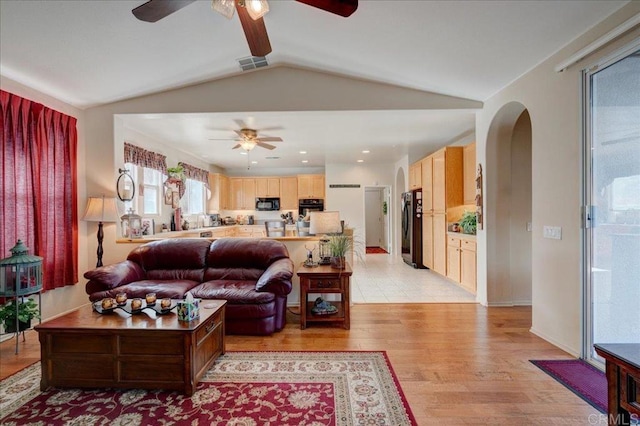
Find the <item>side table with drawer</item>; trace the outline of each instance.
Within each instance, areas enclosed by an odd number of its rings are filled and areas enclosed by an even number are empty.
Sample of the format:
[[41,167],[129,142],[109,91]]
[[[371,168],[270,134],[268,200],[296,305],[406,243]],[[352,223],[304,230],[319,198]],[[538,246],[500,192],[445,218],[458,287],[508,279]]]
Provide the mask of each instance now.
[[[305,329],[308,323],[334,323],[342,326],[346,329],[350,329],[350,278],[352,274],[352,270],[348,262],[345,269],[335,269],[328,265],[321,265],[317,267],[309,268],[302,267],[297,273],[300,279],[300,307],[301,329]],[[314,315],[311,310],[314,305],[316,297],[309,301],[309,295],[336,294],[340,295],[340,301],[328,301],[337,308],[337,313],[326,315]]]

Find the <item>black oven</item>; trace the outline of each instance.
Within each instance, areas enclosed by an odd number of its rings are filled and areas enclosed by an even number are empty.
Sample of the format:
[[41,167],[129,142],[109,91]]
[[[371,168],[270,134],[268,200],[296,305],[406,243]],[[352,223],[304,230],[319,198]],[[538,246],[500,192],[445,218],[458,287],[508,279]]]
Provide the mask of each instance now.
[[323,199],[299,199],[299,214],[306,217],[310,211],[324,211],[324,203]]
[[258,197],[256,200],[255,211],[280,211],[280,198],[265,198]]

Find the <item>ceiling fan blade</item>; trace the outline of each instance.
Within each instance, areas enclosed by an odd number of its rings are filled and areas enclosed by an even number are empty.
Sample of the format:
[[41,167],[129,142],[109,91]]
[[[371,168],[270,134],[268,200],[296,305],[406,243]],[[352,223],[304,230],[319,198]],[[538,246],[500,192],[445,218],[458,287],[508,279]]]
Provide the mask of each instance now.
[[299,2],[315,7],[340,16],[344,17],[348,17],[355,12],[358,6],[358,0],[296,0]]
[[145,3],[133,9],[132,12],[137,19],[147,22],[155,22],[173,13],[194,2],[196,0],[150,0]]
[[245,7],[239,5],[239,1],[236,5],[236,9],[239,17],[252,55],[254,56],[263,57],[269,54],[272,50],[264,22],[263,18],[261,18],[254,20],[250,17]]
[[256,142],[256,145],[267,149],[272,150],[276,148],[274,145],[263,143],[265,142]]
[[260,137],[255,139],[258,141],[261,142],[282,142],[283,140],[282,138],[278,137]]
[[232,149],[236,149],[242,147],[240,146],[242,145],[238,144],[233,147],[232,148]]
[[233,121],[237,124],[239,128],[250,128],[250,126],[245,123],[242,119],[234,119]]

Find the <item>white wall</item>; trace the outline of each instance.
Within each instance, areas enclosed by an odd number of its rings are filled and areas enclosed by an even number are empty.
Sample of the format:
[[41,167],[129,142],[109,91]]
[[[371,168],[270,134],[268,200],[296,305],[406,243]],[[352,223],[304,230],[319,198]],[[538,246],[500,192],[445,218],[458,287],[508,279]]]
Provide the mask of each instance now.
[[510,260],[509,269],[509,282],[511,289],[511,300],[514,305],[530,305],[532,292],[531,281],[531,232],[527,231],[527,223],[531,221],[532,195],[531,173],[532,169],[531,158],[531,126],[529,116],[525,111],[519,118],[515,125],[511,141],[511,187],[509,213]]
[[[359,164],[326,164],[325,168],[326,172],[325,178],[326,186],[325,210],[340,210],[341,220],[345,220],[345,225],[354,229],[354,236],[360,255],[364,257],[365,245],[365,186],[388,186],[393,187],[392,165],[369,164],[361,163]],[[330,188],[330,184],[359,184],[360,188]]]
[[[85,125],[84,112],[52,97],[39,92],[4,77],[0,77],[0,89],[42,104],[53,109],[76,118],[78,142],[77,148],[78,206],[79,227],[78,256],[79,283],[44,292],[42,296],[42,320],[47,319],[62,312],[69,311],[84,303],[88,303],[88,299],[84,289],[85,280],[82,276],[83,272],[95,266],[96,260],[97,238],[97,223],[92,222],[88,223],[81,220],[84,214],[87,197],[85,184],[86,180],[87,168],[84,160],[86,149]],[[101,187],[102,193],[115,196],[115,187]],[[113,224],[104,224],[105,233],[112,232]],[[0,258],[6,258],[6,254],[0,254]]]
[[[522,104],[530,114],[532,130],[532,219],[533,223],[532,244],[532,298],[533,306],[532,331],[574,355],[581,354],[582,285],[581,280],[581,244],[580,213],[582,180],[581,175],[581,70],[599,58],[611,53],[640,36],[640,28],[636,28],[564,72],[556,73],[553,69],[557,64],[635,14],[640,12],[640,1],[630,3],[486,101],[483,110],[478,113],[476,125],[477,145],[477,162],[487,164],[489,130],[496,114],[505,106],[516,102]],[[478,299],[486,301],[489,281],[486,255],[490,240],[495,237],[496,225],[488,222],[486,228],[478,232]],[[542,225],[562,226],[562,240],[542,239]],[[485,168],[485,210],[490,217],[496,195],[487,191],[487,181],[494,170]]]

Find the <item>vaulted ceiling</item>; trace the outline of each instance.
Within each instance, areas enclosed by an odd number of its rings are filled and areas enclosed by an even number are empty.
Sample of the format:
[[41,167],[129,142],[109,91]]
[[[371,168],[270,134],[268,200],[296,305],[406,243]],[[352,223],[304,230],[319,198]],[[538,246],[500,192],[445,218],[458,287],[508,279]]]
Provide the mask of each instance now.
[[[346,19],[292,0],[272,0],[264,20],[273,50],[266,58],[271,65],[285,64],[482,102],[626,3],[621,1],[412,1],[361,0],[357,11]],[[0,1],[0,74],[78,107],[85,108],[205,81],[241,74],[237,60],[250,55],[238,17],[228,20],[211,9],[209,1],[197,1],[155,23],[139,22],[130,11],[145,1],[124,1]],[[313,143],[304,135],[320,127],[332,129],[331,139],[365,142],[375,140],[388,159],[408,150],[407,143],[439,144],[474,131],[473,110],[441,110],[437,108],[407,112],[359,111],[349,116],[328,111],[308,112],[304,115],[261,110],[251,114],[231,110],[206,116],[179,115],[159,125],[167,139],[180,138],[194,144],[212,143],[208,139],[230,136],[240,120],[260,128],[281,128],[264,134],[281,137],[294,149]],[[218,161],[223,167],[239,167],[236,149],[228,159]],[[187,127],[201,126],[198,138],[181,131]],[[404,142],[404,133],[422,134]],[[339,157],[342,144],[329,147]],[[376,123],[375,127],[359,123]],[[279,167],[294,165],[292,161]]]

